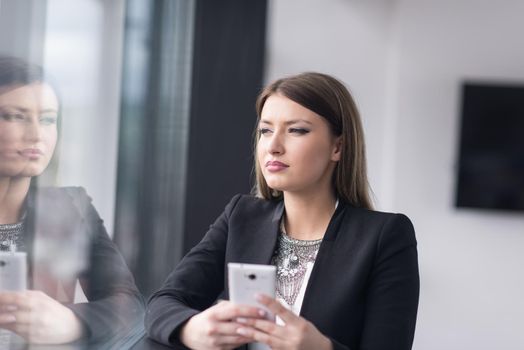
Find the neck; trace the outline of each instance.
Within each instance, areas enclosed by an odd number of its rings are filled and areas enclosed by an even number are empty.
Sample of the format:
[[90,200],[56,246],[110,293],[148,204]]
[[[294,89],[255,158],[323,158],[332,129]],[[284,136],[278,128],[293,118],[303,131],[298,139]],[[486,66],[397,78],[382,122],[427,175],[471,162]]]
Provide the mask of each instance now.
[[27,177],[22,178],[0,177],[0,224],[6,224],[15,223],[19,221],[22,214],[22,210],[23,204],[29,190],[30,182],[31,178]]
[[323,237],[327,229],[328,225],[335,210],[336,199],[335,194],[330,191],[323,191],[318,193],[302,194],[284,193],[285,219],[285,228],[288,235],[296,239],[307,240],[319,239]]

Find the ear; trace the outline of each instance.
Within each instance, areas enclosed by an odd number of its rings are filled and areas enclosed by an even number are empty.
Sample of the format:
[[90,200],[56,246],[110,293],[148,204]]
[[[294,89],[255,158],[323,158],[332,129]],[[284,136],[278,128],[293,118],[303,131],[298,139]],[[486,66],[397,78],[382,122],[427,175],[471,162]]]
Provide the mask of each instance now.
[[342,137],[340,136],[338,137],[336,137],[334,141],[334,146],[331,157],[331,160],[337,162],[340,160],[342,147]]

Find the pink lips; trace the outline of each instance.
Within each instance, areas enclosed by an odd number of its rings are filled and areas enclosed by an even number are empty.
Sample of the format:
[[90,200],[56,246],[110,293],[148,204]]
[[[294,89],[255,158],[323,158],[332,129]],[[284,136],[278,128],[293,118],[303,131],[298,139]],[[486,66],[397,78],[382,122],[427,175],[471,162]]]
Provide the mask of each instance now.
[[276,172],[281,171],[289,167],[290,166],[286,164],[278,161],[269,161],[267,162],[266,163],[266,167],[268,171],[272,172]]
[[44,154],[40,149],[34,148],[28,148],[20,151],[20,154],[25,157],[31,159],[37,159],[44,155]]

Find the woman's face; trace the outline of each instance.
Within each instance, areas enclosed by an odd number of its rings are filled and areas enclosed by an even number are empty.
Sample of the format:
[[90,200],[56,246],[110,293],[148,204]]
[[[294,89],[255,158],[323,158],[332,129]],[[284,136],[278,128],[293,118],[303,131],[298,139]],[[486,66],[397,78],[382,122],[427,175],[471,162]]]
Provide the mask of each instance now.
[[39,175],[45,170],[53,154],[57,140],[57,121],[59,105],[57,97],[53,90],[49,85],[42,83],[33,83],[33,84],[17,87],[0,87],[0,177],[30,177]]
[[336,163],[340,158],[340,139],[332,135],[327,121],[316,113],[281,95],[271,95],[266,101],[262,110],[259,126],[260,135],[257,146],[257,158],[265,180],[270,188],[286,192],[305,193],[320,190],[331,190],[331,179]]

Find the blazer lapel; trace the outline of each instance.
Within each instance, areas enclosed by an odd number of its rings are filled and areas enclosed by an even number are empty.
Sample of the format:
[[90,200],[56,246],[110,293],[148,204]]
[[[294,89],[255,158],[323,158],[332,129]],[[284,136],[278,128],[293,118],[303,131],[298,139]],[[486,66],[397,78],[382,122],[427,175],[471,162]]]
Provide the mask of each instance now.
[[300,315],[312,321],[315,321],[318,309],[322,304],[320,300],[326,296],[326,288],[330,288],[323,283],[323,277],[332,274],[334,265],[329,261],[334,257],[336,250],[336,240],[341,228],[347,209],[347,204],[340,203],[331,220],[326,231],[324,238],[320,246],[306,289],[303,301],[301,308]]
[[260,210],[259,215],[253,215],[249,220],[239,223],[239,227],[235,230],[230,242],[232,244],[226,257],[225,272],[224,297],[229,300],[229,294],[227,265],[228,262],[257,264],[269,265],[274,252],[278,234],[280,220],[282,216],[284,208],[283,201],[279,201],[276,205],[271,203],[269,208]]
[[85,260],[86,234],[82,234],[83,228],[82,218],[69,199],[65,200],[61,192],[42,189],[35,193],[28,208],[28,214],[31,214],[31,234],[29,235],[31,242],[30,246],[32,287],[45,293],[61,302],[72,302],[74,297],[74,288],[78,269],[73,265],[82,264],[77,259]]
[[242,227],[242,234],[235,238],[235,241],[238,237],[238,242],[235,242],[235,252],[233,256],[234,262],[250,263],[255,264],[269,264],[274,252],[279,230],[279,225],[284,209],[283,200],[273,205],[268,209],[266,216],[262,213],[251,220],[245,223],[246,227]]

